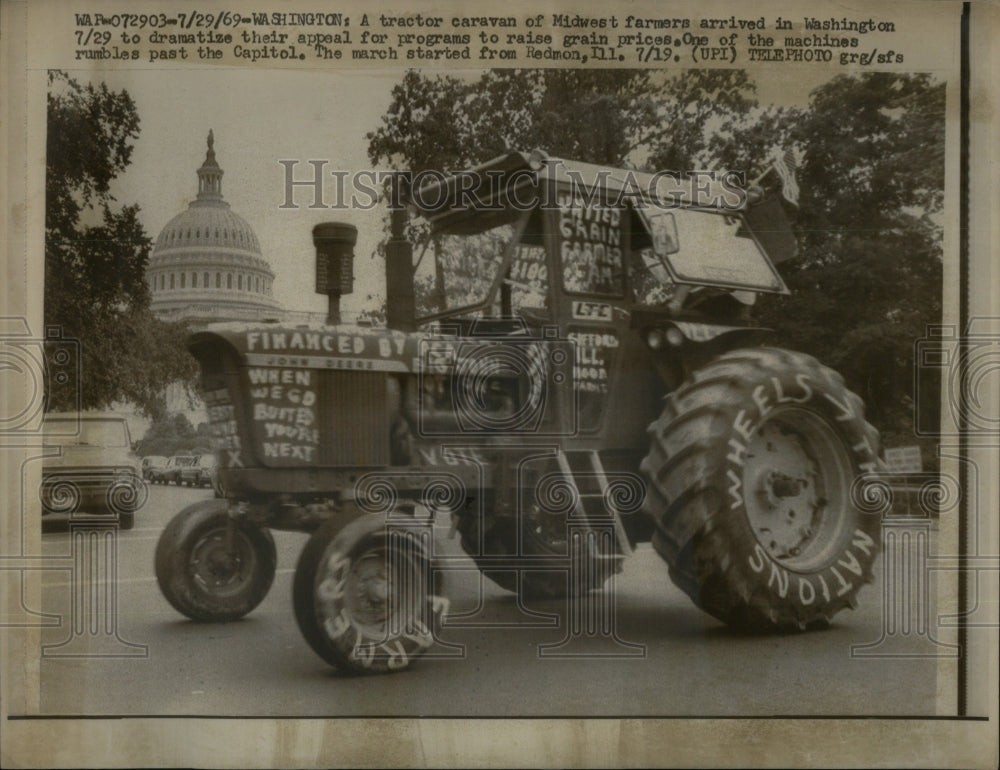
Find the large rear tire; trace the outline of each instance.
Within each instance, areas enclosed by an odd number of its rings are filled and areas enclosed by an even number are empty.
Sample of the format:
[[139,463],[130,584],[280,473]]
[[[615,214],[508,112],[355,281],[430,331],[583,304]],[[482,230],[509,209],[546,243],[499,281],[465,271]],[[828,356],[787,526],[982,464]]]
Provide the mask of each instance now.
[[226,622],[241,618],[258,606],[270,589],[276,570],[276,546],[269,531],[228,516],[226,501],[208,500],[188,506],[174,517],[160,536],[155,553],[155,571],[159,588],[172,607],[193,620],[207,622]]
[[293,602],[297,625],[310,647],[327,663],[344,673],[363,674],[388,673],[405,669],[433,644],[433,629],[437,618],[447,610],[447,602],[432,591],[429,547],[413,532],[404,527],[387,527],[385,515],[365,514],[345,526],[337,519],[326,522],[313,534],[300,555],[294,576]]
[[648,487],[644,508],[655,521],[654,547],[669,565],[671,578],[702,609],[733,627],[753,631],[792,630],[823,626],[842,608],[855,606],[860,586],[872,581],[872,566],[880,550],[880,517],[859,510],[852,497],[852,485],[860,475],[880,468],[878,432],[864,420],[862,400],[845,388],[841,377],[809,356],[777,349],[746,349],[725,353],[694,373],[693,378],[668,397],[662,416],[649,427],[651,450],[641,465]]

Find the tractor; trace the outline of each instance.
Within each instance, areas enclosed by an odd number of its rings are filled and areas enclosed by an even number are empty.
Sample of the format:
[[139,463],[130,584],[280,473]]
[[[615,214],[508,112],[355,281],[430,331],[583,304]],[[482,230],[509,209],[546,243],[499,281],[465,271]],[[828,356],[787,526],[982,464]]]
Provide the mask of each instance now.
[[767,345],[768,332],[749,320],[757,294],[789,292],[775,265],[794,255],[795,247],[777,190],[744,185],[732,175],[643,174],[532,153],[511,152],[462,173],[396,177],[390,191],[391,233],[385,247],[386,323],[340,324],[339,297],[352,291],[354,226],[330,222],[315,227],[317,290],[331,298],[327,323],[223,323],[192,333],[188,347],[198,361],[224,496],[182,509],[166,527],[156,548],[155,571],[161,591],[173,607],[193,620],[225,622],[245,616],[264,599],[276,573],[276,550],[270,529],[311,532],[296,565],[292,599],[298,625],[309,646],[330,665],[349,674],[402,670],[433,646],[448,603],[445,578],[457,565],[436,553],[433,521],[450,516],[452,534],[485,577],[525,598],[594,597],[638,546],[648,542],[667,563],[671,579],[699,608],[732,627],[753,632],[799,631],[825,626],[842,608],[853,607],[880,551],[880,521],[858,500],[858,481],[881,468],[879,437],[839,375],[809,356]]

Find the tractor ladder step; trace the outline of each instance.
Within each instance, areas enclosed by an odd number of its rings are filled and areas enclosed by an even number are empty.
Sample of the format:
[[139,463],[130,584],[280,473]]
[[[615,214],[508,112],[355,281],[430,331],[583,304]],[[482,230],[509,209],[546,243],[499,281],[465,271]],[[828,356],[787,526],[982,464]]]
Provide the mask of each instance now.
[[[633,550],[623,524],[621,515],[608,491],[609,486],[606,473],[597,450],[577,450],[568,452],[560,450],[556,457],[559,468],[576,493],[576,504],[574,515],[582,521],[591,522],[606,520],[612,524],[617,544],[621,554],[608,555],[604,558],[620,559],[622,555],[631,555]],[[574,468],[573,460],[580,458],[583,462],[583,467]],[[581,481],[585,482],[586,492],[581,490]],[[591,491],[594,487],[596,482],[596,491]]]

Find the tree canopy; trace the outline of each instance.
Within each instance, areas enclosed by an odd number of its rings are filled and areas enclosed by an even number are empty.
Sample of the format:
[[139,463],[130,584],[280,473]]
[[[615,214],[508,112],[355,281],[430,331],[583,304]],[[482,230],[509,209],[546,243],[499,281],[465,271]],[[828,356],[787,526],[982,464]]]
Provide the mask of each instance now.
[[137,446],[137,454],[144,457],[152,455],[167,456],[178,454],[207,454],[211,452],[212,440],[208,423],[201,422],[196,430],[185,413],[163,413],[151,423],[146,433]]
[[393,99],[377,130],[367,133],[369,160],[414,172],[429,169],[446,171],[461,169],[514,149],[542,148],[553,155],[606,164],[622,165],[634,154],[653,154],[653,165],[662,168],[684,168],[708,150],[714,127],[736,119],[756,106],[755,85],[742,70],[692,70],[666,76],[647,70],[534,69],[485,71],[476,81],[448,75],[426,75],[414,70],[407,71],[392,92]]
[[60,382],[54,379],[47,383],[47,409],[103,408],[120,401],[130,401],[146,414],[154,414],[163,408],[163,389],[170,381],[192,381],[196,364],[183,347],[184,325],[160,322],[149,311],[150,295],[144,274],[151,244],[140,222],[138,205],[118,206],[112,193],[112,181],[127,169],[139,131],[139,115],[128,91],[112,91],[104,83],[82,85],[62,72],[51,72],[49,78],[46,171],[46,222],[44,312],[46,325],[59,325],[65,338],[79,340],[82,363],[82,382]]
[[808,108],[789,118],[789,136],[804,151],[798,178],[802,194],[795,221],[802,257],[784,273],[793,295],[785,298],[766,298],[759,313],[789,344],[812,353],[843,373],[851,386],[865,398],[871,417],[891,441],[912,443],[913,408],[937,411],[935,398],[913,405],[914,343],[925,336],[927,324],[940,323],[942,308],[942,238],[940,218],[943,203],[945,86],[922,74],[865,73],[859,76],[839,76],[813,91]]

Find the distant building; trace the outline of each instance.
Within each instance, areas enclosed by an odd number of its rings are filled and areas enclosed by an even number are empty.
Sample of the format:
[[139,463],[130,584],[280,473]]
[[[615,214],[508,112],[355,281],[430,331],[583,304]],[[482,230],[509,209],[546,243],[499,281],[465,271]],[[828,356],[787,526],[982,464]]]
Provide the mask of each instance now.
[[222,195],[221,183],[223,172],[215,158],[213,133],[209,130],[206,159],[198,171],[198,197],[163,228],[155,242],[147,269],[147,277],[152,293],[151,310],[163,320],[202,323],[227,320],[259,320],[281,316],[282,307],[273,297],[274,273],[262,254],[255,232],[244,219],[232,211]]

